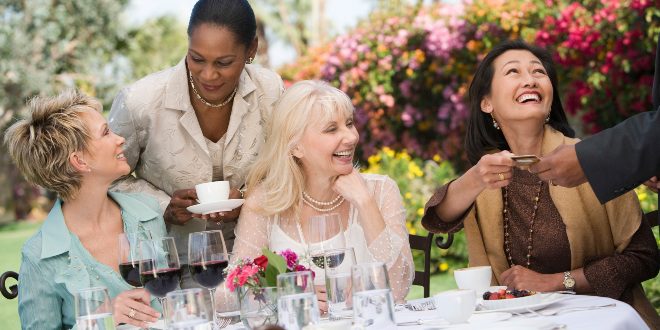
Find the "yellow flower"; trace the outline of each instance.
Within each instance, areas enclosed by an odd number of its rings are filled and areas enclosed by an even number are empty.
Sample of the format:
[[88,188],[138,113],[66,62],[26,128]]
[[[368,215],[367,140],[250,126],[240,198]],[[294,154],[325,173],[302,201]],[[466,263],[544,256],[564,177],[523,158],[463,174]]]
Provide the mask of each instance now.
[[406,192],[404,196],[406,199],[410,199],[412,198],[412,194],[410,192]]
[[645,192],[638,192],[638,198],[640,202],[641,202],[645,201],[648,197],[648,194]]
[[445,262],[441,263],[440,263],[438,267],[441,272],[444,272],[448,270],[448,264]]
[[395,152],[390,148],[388,147],[384,147],[382,150],[388,157],[393,158],[395,156]]
[[406,69],[406,74],[408,77],[412,77],[414,73],[414,72],[411,68],[407,68],[409,69]]
[[432,159],[437,163],[440,163],[442,160],[441,156],[437,154],[435,154]]
[[378,52],[386,52],[388,49],[385,45],[381,43],[382,44],[378,44],[377,49]]
[[422,216],[424,215],[424,208],[418,208],[417,213],[417,215],[421,217]]
[[416,235],[417,231],[415,228],[411,228],[410,230],[409,228],[409,234],[414,235]]
[[381,158],[380,154],[377,154],[373,155],[368,158],[368,162],[370,165],[374,165],[378,164],[381,160]]

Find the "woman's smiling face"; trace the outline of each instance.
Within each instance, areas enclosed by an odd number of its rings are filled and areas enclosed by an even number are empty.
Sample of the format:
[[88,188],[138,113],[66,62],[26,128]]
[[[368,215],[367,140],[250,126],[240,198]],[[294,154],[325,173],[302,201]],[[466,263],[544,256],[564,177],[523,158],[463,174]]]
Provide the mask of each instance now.
[[553,97],[553,88],[546,70],[539,59],[528,50],[508,50],[494,60],[493,65],[493,76],[490,94],[481,101],[481,110],[492,114],[502,128],[515,123],[532,120],[542,123],[550,113]]
[[337,110],[326,118],[320,116],[307,126],[300,142],[293,152],[294,156],[299,158],[306,175],[336,176],[350,174],[353,169],[353,160],[355,149],[359,140],[359,135],[355,126],[352,113],[347,114],[342,111]]

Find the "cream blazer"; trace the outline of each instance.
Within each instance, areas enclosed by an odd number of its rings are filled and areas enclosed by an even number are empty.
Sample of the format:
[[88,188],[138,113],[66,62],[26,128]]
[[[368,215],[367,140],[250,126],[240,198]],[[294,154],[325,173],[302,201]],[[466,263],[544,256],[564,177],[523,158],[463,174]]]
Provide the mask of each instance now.
[[[206,143],[190,100],[185,58],[175,66],[147,76],[122,89],[113,102],[109,117],[109,127],[117,134],[125,138],[124,153],[134,174],[119,179],[113,186],[114,190],[146,193],[156,198],[163,213],[170,200],[170,196],[175,190],[193,188],[197,183],[212,181],[212,163]],[[239,189],[245,182],[247,173],[254,161],[264,141],[264,124],[271,112],[273,104],[283,92],[282,79],[274,72],[256,65],[247,65],[241,74],[225,139],[223,159],[224,179],[229,181],[231,186]],[[187,234],[204,229],[206,225],[201,219],[194,219],[183,226],[170,226],[170,235],[174,236],[180,253],[187,250]]]

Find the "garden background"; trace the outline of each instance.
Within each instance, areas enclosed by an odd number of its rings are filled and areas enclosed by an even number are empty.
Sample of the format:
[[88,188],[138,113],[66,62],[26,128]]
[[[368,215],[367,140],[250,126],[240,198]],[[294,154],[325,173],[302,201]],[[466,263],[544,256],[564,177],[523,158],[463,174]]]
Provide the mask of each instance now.
[[[518,38],[552,50],[559,69],[560,93],[573,126],[581,137],[585,137],[639,112],[651,110],[651,90],[656,41],[660,33],[660,2],[656,0],[585,0],[581,1],[551,0],[471,0],[446,2],[430,1],[372,1],[376,9],[355,27],[338,36],[327,32],[330,24],[323,15],[323,0],[261,0],[252,2],[259,19],[260,48],[258,62],[268,66],[268,41],[277,38],[291,45],[298,56],[294,63],[276,69],[288,83],[303,79],[324,79],[349,94],[356,108],[356,120],[361,137],[360,160],[364,171],[389,174],[399,184],[408,212],[408,229],[411,234],[427,235],[420,223],[423,206],[435,188],[462,173],[468,166],[463,149],[463,139],[468,111],[465,98],[471,75],[479,61],[492,46],[505,39]],[[174,64],[184,56],[187,44],[184,24],[169,16],[154,18],[136,26],[130,26],[115,18],[127,15],[128,0],[28,1],[5,0],[0,3],[0,123],[3,131],[24,111],[24,100],[35,95],[49,95],[66,88],[76,87],[101,99],[107,109],[120,87],[138,78]],[[24,182],[12,165],[2,145],[0,154],[0,271],[17,270],[20,264],[20,246],[38,227],[51,205],[53,195]],[[433,293],[454,286],[451,276],[452,269],[465,266],[467,260],[464,236],[459,234],[448,252],[433,248]],[[19,329],[16,303],[0,297],[0,329]],[[657,208],[657,195],[641,186],[636,191],[645,212]],[[660,309],[660,281],[656,278],[643,283],[655,307]],[[422,295],[420,290],[414,290],[410,297]]]

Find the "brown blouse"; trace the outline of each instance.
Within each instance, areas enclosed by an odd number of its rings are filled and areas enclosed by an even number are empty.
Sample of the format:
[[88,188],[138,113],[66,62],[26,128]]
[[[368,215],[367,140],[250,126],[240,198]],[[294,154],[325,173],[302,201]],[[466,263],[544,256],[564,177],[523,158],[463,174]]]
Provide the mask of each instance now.
[[[630,295],[627,288],[644,280],[655,277],[658,272],[659,264],[658,249],[650,227],[647,222],[643,221],[626,248],[622,253],[595,260],[585,260],[584,274],[596,295],[608,297],[628,302]],[[537,272],[546,274],[563,272],[571,269],[571,253],[565,225],[550,196],[548,185],[543,181],[540,193],[537,213],[533,228],[532,248],[529,268]],[[537,176],[526,171],[514,168],[513,179],[508,188],[509,236],[509,243],[513,264],[525,265],[531,219],[534,204],[533,200],[540,184]],[[458,220],[451,222],[443,222],[432,209],[444,199],[450,182],[439,188],[427,203],[422,221],[423,226],[429,231],[446,233],[459,231],[463,226],[463,221],[469,210]]]

